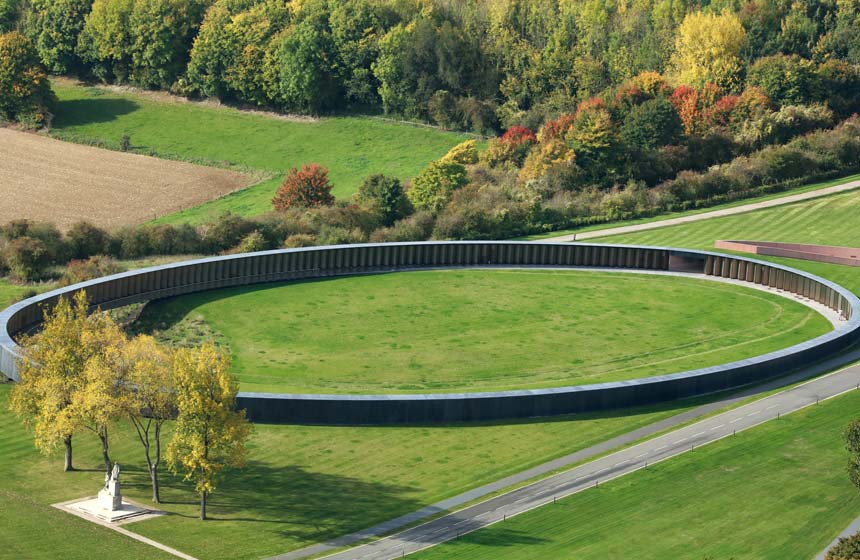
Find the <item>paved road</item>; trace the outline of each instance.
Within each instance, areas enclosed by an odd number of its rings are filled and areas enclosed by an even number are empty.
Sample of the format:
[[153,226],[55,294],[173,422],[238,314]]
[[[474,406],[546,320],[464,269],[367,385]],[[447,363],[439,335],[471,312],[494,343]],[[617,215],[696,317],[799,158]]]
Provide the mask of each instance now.
[[589,239],[614,235],[631,233],[725,216],[733,215],[752,211],[811,199],[860,188],[860,181],[852,181],[845,183],[811,191],[764,201],[708,212],[675,218],[633,225],[616,227],[549,238],[543,240],[549,242],[560,242],[583,241]]
[[[844,369],[665,434],[572,469],[383,539],[325,557],[334,560],[390,560],[449,540],[580,491],[682,453],[693,451],[697,447],[732,435],[737,432],[860,387],[860,365],[853,365]],[[853,361],[860,357],[860,353],[856,352],[840,359]]]

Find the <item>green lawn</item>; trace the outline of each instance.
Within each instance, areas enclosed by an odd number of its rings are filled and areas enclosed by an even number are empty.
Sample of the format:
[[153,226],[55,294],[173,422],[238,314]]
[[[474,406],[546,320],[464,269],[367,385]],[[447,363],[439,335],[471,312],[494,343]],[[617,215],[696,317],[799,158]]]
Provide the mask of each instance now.
[[[643,409],[515,422],[438,426],[344,427],[255,425],[247,469],[232,473],[212,496],[207,523],[196,520],[197,500],[190,488],[167,474],[163,475],[166,517],[130,524],[125,527],[195,556],[207,559],[261,558],[353,532],[692,408],[703,399]],[[94,494],[104,482],[96,437],[83,433],[75,438],[76,473],[61,473],[61,457],[40,457],[19,422],[6,409],[10,384],[0,386],[0,517],[8,530],[0,532],[0,558],[8,551],[27,551],[11,557],[54,558],[61,545],[66,558],[101,558],[117,539],[114,534],[52,509],[49,504]],[[113,430],[112,458],[123,465],[123,493],[143,502],[150,495],[139,445],[125,426]],[[158,557],[154,552],[144,556],[129,544],[114,556],[123,558]]]
[[[329,168],[335,196],[344,197],[351,195],[368,174],[384,173],[408,179],[414,176],[430,161],[438,158],[467,137],[430,128],[361,117],[325,118],[315,122],[294,121],[198,104],[158,101],[133,93],[117,93],[105,89],[72,85],[64,81],[53,85],[60,100],[52,126],[52,136],[73,141],[94,141],[117,147],[123,135],[128,134],[135,151],[208,164],[233,166],[277,177],[291,168],[313,161]],[[271,210],[271,199],[279,182],[276,178],[219,200],[184,212],[166,221],[200,221],[212,214],[227,210],[253,215]]]
[[825,547],[860,511],[860,493],[849,483],[846,472],[847,457],[840,436],[847,423],[859,416],[860,393],[854,392],[720,441],[580,493],[415,555],[416,559],[520,560],[553,558],[600,559],[613,558],[662,559],[809,560]]
[[186,296],[149,306],[136,328],[146,331],[166,330],[168,335],[201,329],[232,349],[234,370],[243,390],[275,392],[410,392],[512,389],[570,385],[636,378],[719,364],[783,348],[826,332],[832,327],[822,316],[805,306],[773,294],[703,280],[635,274],[522,270],[456,270],[395,273],[258,287],[243,287]]
[[[714,250],[714,242],[719,239],[736,239],[808,243],[860,247],[860,190],[788,205],[732,216],[710,219],[699,222],[655,229],[631,234],[603,237],[595,242],[631,244],[660,245]],[[839,283],[860,294],[860,268],[825,263],[816,263],[797,259],[758,257],[815,273]]]

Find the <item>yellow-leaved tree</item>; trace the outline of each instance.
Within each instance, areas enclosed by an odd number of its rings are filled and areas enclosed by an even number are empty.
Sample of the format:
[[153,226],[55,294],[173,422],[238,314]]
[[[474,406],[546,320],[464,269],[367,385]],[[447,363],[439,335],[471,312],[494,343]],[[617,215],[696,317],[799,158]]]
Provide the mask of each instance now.
[[10,408],[34,433],[35,446],[45,453],[51,452],[62,442],[65,449],[64,471],[73,471],[72,436],[84,426],[77,400],[86,383],[85,369],[88,362],[111,345],[105,342],[115,336],[115,326],[101,312],[88,316],[89,301],[82,290],[75,295],[73,301],[61,297],[51,309],[46,309],[42,329],[38,334],[21,339],[22,354],[18,364],[20,380],[12,389]]
[[671,63],[674,69],[677,81],[684,84],[700,88],[707,83],[713,83],[730,92],[739,88],[742,68],[741,52],[746,42],[746,33],[738,17],[727,11],[717,14],[698,11],[687,14],[678,29]]
[[158,471],[161,460],[161,435],[164,424],[176,415],[176,399],[173,369],[173,355],[170,349],[160,344],[153,337],[141,335],[133,339],[124,347],[123,359],[128,385],[134,389],[128,393],[127,406],[127,414],[135,428],[140,441],[144,448],[145,457],[152,486],[152,501],[160,503]]
[[167,451],[167,458],[174,473],[183,473],[185,481],[193,481],[201,498],[200,519],[205,520],[208,494],[215,490],[226,467],[238,468],[244,466],[246,452],[245,445],[251,429],[243,411],[235,411],[238,383],[229,370],[230,358],[211,344],[199,348],[181,349],[176,351],[173,362],[174,379],[176,391],[177,414],[173,435]]
[[89,317],[86,329],[82,332],[81,341],[83,346],[90,349],[90,354],[84,365],[82,382],[77,390],[72,396],[71,413],[81,426],[95,434],[100,440],[106,475],[111,473],[112,467],[109,451],[109,428],[112,423],[124,415],[127,409],[127,400],[130,394],[123,366],[124,347],[127,342],[124,332],[106,313],[96,312]]

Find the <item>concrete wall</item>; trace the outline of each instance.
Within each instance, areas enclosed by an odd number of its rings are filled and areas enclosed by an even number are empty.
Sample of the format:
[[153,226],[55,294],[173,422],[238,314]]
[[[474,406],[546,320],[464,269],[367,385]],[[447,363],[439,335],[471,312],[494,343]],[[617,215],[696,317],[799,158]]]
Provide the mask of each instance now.
[[763,356],[717,367],[630,381],[554,389],[461,394],[357,396],[343,395],[284,395],[240,393],[239,404],[254,421],[338,424],[369,424],[446,422],[539,416],[608,409],[653,403],[717,391],[766,379],[820,359],[856,341],[860,335],[860,301],[848,291],[828,281],[800,271],[751,259],[703,252],[656,247],[514,242],[426,242],[302,248],[209,258],[133,271],[70,286],[20,302],[0,313],[0,372],[16,380],[18,348],[12,337],[38,327],[45,309],[55,304],[58,298],[85,289],[94,305],[105,308],[226,287],[271,282],[426,268],[487,267],[600,267],[626,269],[690,271],[771,286],[812,299],[841,313],[845,320],[844,326],[815,340]]

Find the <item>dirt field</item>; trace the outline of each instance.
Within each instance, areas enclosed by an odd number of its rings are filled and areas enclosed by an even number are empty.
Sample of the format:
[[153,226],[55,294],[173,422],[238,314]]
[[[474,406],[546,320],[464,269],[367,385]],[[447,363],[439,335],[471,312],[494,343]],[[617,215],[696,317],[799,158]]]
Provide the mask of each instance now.
[[39,135],[0,128],[0,223],[22,218],[53,222],[63,230],[82,218],[109,229],[147,221],[159,216],[214,199],[249,185],[252,178],[236,172],[137,155],[111,151],[59,141]]

